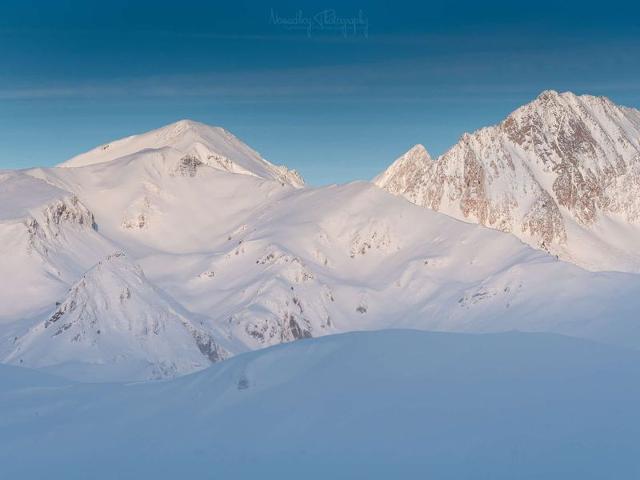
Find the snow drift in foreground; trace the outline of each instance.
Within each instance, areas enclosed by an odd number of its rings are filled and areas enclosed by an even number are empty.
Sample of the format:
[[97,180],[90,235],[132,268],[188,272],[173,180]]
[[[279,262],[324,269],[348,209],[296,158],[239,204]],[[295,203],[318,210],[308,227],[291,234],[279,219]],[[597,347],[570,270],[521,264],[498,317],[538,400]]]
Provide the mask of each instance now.
[[195,374],[170,381],[141,384],[74,384],[19,367],[0,366],[0,460],[4,478],[42,478],[54,472],[57,478],[309,478],[568,479],[637,478],[640,473],[640,419],[636,413],[640,398],[640,353],[581,340],[547,334],[452,334],[391,330],[378,332],[356,333],[306,340],[241,355]]

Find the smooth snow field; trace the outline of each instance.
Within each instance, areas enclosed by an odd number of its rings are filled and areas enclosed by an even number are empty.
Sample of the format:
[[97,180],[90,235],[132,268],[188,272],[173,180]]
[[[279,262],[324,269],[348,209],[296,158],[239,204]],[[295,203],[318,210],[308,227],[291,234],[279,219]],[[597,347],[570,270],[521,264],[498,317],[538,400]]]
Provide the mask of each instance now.
[[232,479],[243,478],[279,479],[394,478],[457,479],[640,479],[640,383],[640,352],[552,334],[534,333],[471,334],[389,330],[343,334],[300,341],[242,354],[194,374],[162,382],[130,384],[81,384],[14,366],[0,365],[0,477],[4,479],[153,479],[176,478]]

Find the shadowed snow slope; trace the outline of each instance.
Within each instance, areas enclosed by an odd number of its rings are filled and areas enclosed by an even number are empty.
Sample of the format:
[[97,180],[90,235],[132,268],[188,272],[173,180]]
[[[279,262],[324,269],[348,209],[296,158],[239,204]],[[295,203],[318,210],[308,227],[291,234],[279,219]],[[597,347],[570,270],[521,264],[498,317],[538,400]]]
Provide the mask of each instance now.
[[640,397],[640,353],[550,334],[445,334],[392,330],[381,332],[354,333],[301,341],[239,356],[198,373],[167,382],[128,385],[110,384],[73,384],[14,367],[0,366],[0,464],[6,478],[37,479],[54,474],[64,479],[211,478],[421,478],[454,479],[485,478],[494,480],[639,478],[640,472],[640,420],[636,412]]
[[499,124],[464,135],[456,145],[434,162],[422,146],[414,147],[374,180],[377,185],[412,202],[455,217],[514,234],[529,244],[589,269],[602,270],[640,271],[640,159],[640,111],[615,105],[607,98],[546,91],[531,103],[519,108]]

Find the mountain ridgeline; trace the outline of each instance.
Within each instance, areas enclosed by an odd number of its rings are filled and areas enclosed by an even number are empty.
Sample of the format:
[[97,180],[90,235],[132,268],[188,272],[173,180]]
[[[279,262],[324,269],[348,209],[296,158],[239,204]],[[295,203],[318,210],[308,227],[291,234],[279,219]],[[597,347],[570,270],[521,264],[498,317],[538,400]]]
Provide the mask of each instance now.
[[640,114],[638,110],[617,106],[606,98],[545,91],[534,101],[516,110],[500,123],[463,136],[457,144],[434,161],[420,144],[411,149],[374,180],[377,185],[393,194],[402,196],[414,203],[457,218],[511,233],[531,245],[592,270],[619,270],[636,272],[640,270],[640,251],[637,247],[640,241]]
[[186,374],[240,353],[301,339],[351,331],[398,328],[475,332],[527,331],[560,333],[638,348],[640,340],[636,319],[640,301],[640,199],[640,113],[601,98],[544,92],[537,100],[517,110],[499,125],[464,135],[459,143],[435,161],[421,145],[409,150],[374,181],[309,189],[295,170],[272,164],[224,129],[186,120],[153,131],[108,143],[55,167],[0,172],[0,277],[13,279],[0,292],[0,361],[43,369],[71,378],[95,381],[158,379]]

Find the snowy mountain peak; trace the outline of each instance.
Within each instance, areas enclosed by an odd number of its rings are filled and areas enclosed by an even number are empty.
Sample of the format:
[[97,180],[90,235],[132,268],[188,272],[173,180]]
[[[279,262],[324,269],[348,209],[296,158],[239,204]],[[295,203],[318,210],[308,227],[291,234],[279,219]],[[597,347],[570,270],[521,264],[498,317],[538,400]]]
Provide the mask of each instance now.
[[384,185],[395,179],[402,179],[403,182],[409,180],[408,176],[412,177],[426,173],[432,164],[433,160],[426,148],[422,144],[417,144],[404,154],[395,160],[391,166],[384,172],[374,179],[374,183]]
[[186,156],[195,158],[201,163],[220,170],[273,180],[299,188],[304,185],[303,179],[295,170],[291,170],[284,166],[277,166],[262,158],[259,153],[252,149],[225,129],[208,125],[190,120],[181,120],[171,124],[149,132],[128,137],[105,144],[83,154],[77,156],[59,165],[61,167],[79,167],[124,159],[146,158],[160,152],[182,158]]
[[[208,125],[203,123],[188,119],[183,119],[141,135],[151,135],[156,137],[158,143],[168,142],[166,146],[170,146],[174,143],[181,143],[185,137],[191,137],[192,139],[201,138],[205,138],[215,132],[221,138],[227,138],[231,141],[242,142],[233,135],[222,127]],[[112,148],[110,143],[108,148]],[[139,137],[139,135],[133,137]]]
[[463,135],[460,141],[434,162],[423,164],[398,160],[374,182],[391,193],[403,196],[414,203],[448,214],[456,218],[484,225],[513,234],[530,244],[590,269],[640,270],[640,257],[631,238],[640,241],[640,111],[618,106],[606,98],[549,90],[541,93],[535,100],[517,109],[499,124]]
[[407,164],[413,164],[428,163],[434,160],[433,159],[425,147],[421,144],[417,144],[404,154],[397,160],[398,163]]
[[222,129],[219,127],[211,126],[189,119],[183,119],[166,126],[165,129],[173,129],[174,133],[178,135],[184,131],[190,129],[205,128],[209,128]]
[[59,366],[68,376],[102,376],[99,372],[109,366],[108,377],[134,379],[159,378],[187,373],[207,366],[211,363],[225,358],[226,353],[204,329],[189,319],[186,311],[149,282],[140,267],[130,262],[124,253],[117,252],[109,255],[84,274],[70,289],[66,297],[56,307],[46,319],[15,340],[15,349],[6,357],[6,362],[35,367]]
[[560,92],[550,89],[543,91],[532,101],[516,110],[525,109],[531,106],[549,106],[580,102],[595,103],[605,103],[614,106],[616,105],[607,97],[586,94],[578,95],[570,91]]
[[[557,91],[552,89],[548,89],[541,92],[538,96],[534,101],[534,102],[539,101],[552,101],[557,98],[562,95]],[[572,92],[565,92],[564,95],[568,95],[575,96]]]

